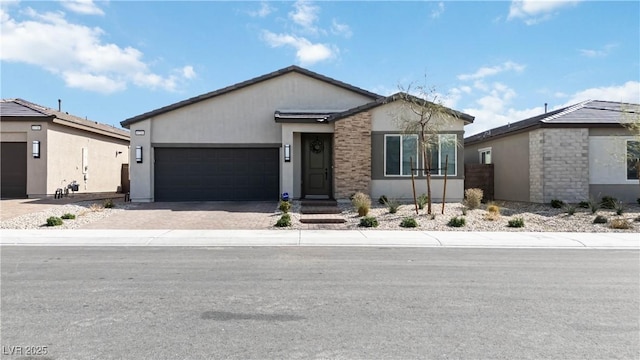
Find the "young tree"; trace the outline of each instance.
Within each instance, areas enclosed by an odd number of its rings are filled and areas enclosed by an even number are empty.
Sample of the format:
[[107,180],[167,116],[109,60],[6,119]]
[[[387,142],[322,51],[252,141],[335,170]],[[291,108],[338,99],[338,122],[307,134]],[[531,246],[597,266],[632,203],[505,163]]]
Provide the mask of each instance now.
[[[394,120],[404,134],[418,134],[418,143],[422,156],[423,168],[426,173],[427,195],[428,199],[427,213],[432,214],[431,171],[440,169],[432,169],[431,157],[437,149],[441,139],[439,134],[452,122],[460,118],[460,113],[445,107],[435,87],[426,85],[426,80],[424,85],[410,85],[405,88],[400,87],[400,92],[392,96],[394,100],[400,100],[400,110],[393,114]],[[457,139],[454,143],[457,147]]]

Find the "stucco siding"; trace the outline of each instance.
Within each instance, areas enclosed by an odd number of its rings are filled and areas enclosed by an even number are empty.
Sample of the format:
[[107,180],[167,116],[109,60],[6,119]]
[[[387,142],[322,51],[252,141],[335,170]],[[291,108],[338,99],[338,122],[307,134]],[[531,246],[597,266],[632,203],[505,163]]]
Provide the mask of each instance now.
[[631,136],[589,136],[589,183],[594,185],[615,184],[624,184],[637,183],[637,181],[631,180],[627,180],[626,141],[636,139]]
[[[54,124],[50,124],[47,134],[48,156],[46,160],[48,168],[46,190],[46,194],[52,195],[57,188],[61,188],[75,180],[79,185],[79,192],[116,192],[121,184],[121,165],[128,163],[128,141],[111,139],[106,137]],[[87,157],[83,160],[83,147]]]
[[181,108],[156,116],[153,120],[153,130],[151,141],[155,143],[185,142],[190,143],[281,143],[281,124],[274,121],[274,111],[279,110],[345,110],[371,101],[369,98],[313,78],[296,73],[290,73]]
[[[153,172],[154,154],[152,150],[150,138],[151,138],[151,132],[152,120],[145,120],[136,123],[131,126],[131,136],[129,156],[130,188],[130,199],[134,202],[149,202],[153,201],[154,188],[153,185]],[[142,163],[138,163],[135,156],[136,146],[142,146]],[[136,131],[144,132],[144,134],[136,135]]]
[[[370,111],[372,115],[372,131],[376,132],[385,131],[401,131],[401,121],[397,120],[400,118],[405,118],[409,119],[417,117],[417,115],[409,113],[406,108],[403,107],[399,101],[397,101],[385,105],[376,107]],[[440,132],[450,132],[463,131],[464,127],[464,123],[463,121],[450,116],[434,118],[434,120]]]
[[[410,178],[399,180],[371,180],[371,197],[375,202],[380,196],[384,195],[391,199],[412,200],[413,196],[412,183]],[[462,201],[464,192],[464,180],[460,179],[448,179],[446,193],[446,202],[458,202]],[[443,197],[444,181],[439,179],[432,179],[431,184],[433,202],[441,202]],[[415,183],[417,196],[426,192],[426,180],[424,179],[416,179]]]

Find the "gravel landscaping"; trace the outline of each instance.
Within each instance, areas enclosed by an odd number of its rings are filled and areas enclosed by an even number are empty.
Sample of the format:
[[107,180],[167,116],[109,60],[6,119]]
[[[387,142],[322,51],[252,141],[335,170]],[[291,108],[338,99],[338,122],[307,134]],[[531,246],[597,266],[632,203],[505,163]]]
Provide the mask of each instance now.
[[[380,204],[373,204],[368,216],[372,216],[376,218],[379,224],[375,229],[382,230],[435,231],[517,231],[540,232],[639,232],[640,226],[640,204],[626,204],[623,214],[618,217],[614,210],[600,209],[593,215],[589,209],[577,208],[573,215],[568,215],[566,210],[553,208],[547,204],[539,204],[497,201],[492,204],[498,205],[500,209],[500,214],[495,220],[488,220],[487,215],[486,204],[482,204],[479,208],[472,210],[466,210],[466,215],[463,215],[464,204],[458,203],[447,203],[442,215],[442,204],[432,204],[432,216],[427,214],[426,207],[416,215],[414,204],[402,204],[396,214],[390,214],[387,208]],[[351,229],[368,229],[360,226],[360,218],[349,202],[341,202],[342,216],[347,220],[346,224],[339,225],[338,228]],[[300,223],[299,203],[294,200],[291,214],[292,220],[292,229],[305,229],[308,225]],[[630,226],[630,229],[612,229],[609,222],[614,219],[625,219]],[[415,218],[418,224],[417,228],[404,228],[399,225],[403,219],[408,217]],[[449,221],[454,216],[465,217],[465,225],[459,228],[448,226]],[[520,217],[524,220],[524,227],[516,228],[508,226],[509,220]],[[594,224],[593,220],[598,214],[610,220],[605,224]]]

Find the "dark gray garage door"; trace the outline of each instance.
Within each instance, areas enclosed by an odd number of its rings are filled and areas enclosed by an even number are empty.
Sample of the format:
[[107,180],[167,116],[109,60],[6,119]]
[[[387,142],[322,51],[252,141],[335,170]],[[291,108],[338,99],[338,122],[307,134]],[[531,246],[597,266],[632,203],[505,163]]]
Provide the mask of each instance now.
[[0,177],[0,197],[5,198],[26,198],[27,168],[27,142],[2,142],[0,150],[1,154]]
[[277,200],[279,196],[279,150],[275,148],[155,148],[155,201],[206,201]]

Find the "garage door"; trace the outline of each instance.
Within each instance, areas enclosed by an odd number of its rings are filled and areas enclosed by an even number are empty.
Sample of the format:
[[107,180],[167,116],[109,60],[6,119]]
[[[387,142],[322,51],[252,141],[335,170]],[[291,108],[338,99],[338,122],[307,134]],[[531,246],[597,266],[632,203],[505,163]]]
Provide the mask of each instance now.
[[0,196],[3,198],[26,198],[27,168],[27,142],[2,142],[0,150],[1,154],[0,177]]
[[279,148],[155,148],[155,163],[154,167],[155,191],[155,201],[223,201],[262,200],[277,200],[279,196]]

